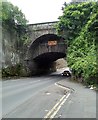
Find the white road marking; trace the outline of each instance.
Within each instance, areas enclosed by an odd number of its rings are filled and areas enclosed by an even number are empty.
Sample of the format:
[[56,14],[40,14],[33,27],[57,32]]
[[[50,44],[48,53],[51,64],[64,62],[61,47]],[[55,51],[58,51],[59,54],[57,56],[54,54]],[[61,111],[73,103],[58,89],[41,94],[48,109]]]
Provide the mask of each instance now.
[[45,110],[45,112],[48,112],[50,110]]
[[64,87],[60,85],[59,86],[56,82],[55,85],[61,88],[69,91],[70,89],[66,87]]
[[[55,105],[47,114],[44,118],[44,120],[46,119],[50,119],[50,120],[54,118],[57,113],[60,109],[61,107],[66,101],[70,95],[70,91],[69,94],[68,92],[66,96],[65,94]],[[57,84],[56,82],[55,85],[61,88],[67,90],[65,91],[69,91],[71,90],[69,88],[65,87],[62,86]]]
[[[8,86],[6,84],[3,85],[3,90],[5,88],[6,90],[10,88],[12,89],[12,88],[18,87],[18,86],[20,87],[25,85],[32,84],[40,81],[40,80],[30,81],[30,82],[28,81],[28,83],[26,82],[25,81],[23,83],[20,83],[20,84],[16,84],[12,86],[10,83]],[[4,86],[5,85],[5,86]]]
[[47,93],[45,94],[50,95],[52,93]]

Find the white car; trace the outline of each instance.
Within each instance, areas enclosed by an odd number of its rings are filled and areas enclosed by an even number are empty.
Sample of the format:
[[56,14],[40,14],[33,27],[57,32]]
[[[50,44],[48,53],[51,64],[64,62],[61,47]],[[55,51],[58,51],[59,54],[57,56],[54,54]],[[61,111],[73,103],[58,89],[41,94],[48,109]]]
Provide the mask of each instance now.
[[68,66],[62,73],[61,75],[65,76],[69,76],[68,77],[72,75],[72,72],[70,68]]

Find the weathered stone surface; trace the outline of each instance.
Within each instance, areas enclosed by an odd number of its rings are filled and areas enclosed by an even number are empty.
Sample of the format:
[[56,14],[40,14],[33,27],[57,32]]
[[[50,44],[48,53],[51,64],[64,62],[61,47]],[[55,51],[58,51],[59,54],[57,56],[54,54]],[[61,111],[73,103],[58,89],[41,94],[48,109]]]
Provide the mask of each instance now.
[[31,42],[33,42],[38,38],[43,35],[48,34],[57,34],[55,27],[55,26],[57,22],[56,21],[54,22],[48,22],[44,23],[32,24],[28,25],[28,26],[30,30],[29,32],[31,44],[33,43]]
[[8,31],[4,29],[2,31],[2,66],[3,68],[13,65],[17,65],[15,64],[19,63],[20,58],[18,52],[15,48],[16,42],[15,41],[20,38],[17,38],[17,36],[14,32],[12,33],[11,33]]
[[[53,71],[56,70],[56,66],[55,62],[57,59],[66,57],[67,44],[65,42],[64,38],[61,37],[56,34],[56,29],[54,33],[54,27],[53,30],[53,34],[52,31],[52,27],[51,29],[51,33],[48,30],[48,24],[46,28],[46,24],[45,22],[45,27],[44,29],[44,25],[40,26],[36,28],[36,31],[40,32],[40,37],[38,33],[36,37],[35,36],[35,40],[32,41],[29,47],[27,56],[28,64],[29,62],[28,66],[32,72],[33,75],[33,72],[36,73],[49,71]],[[43,31],[42,28],[45,30],[46,30],[46,31]],[[50,26],[49,25],[49,29],[50,31]],[[47,31],[48,31],[49,32],[45,32]],[[32,62],[32,66],[31,64]],[[35,71],[37,72],[34,72]]]
[[[47,34],[43,35],[38,38],[33,42],[29,48],[29,54],[28,52],[29,58],[30,59],[35,59],[39,56],[45,53],[49,54],[47,53],[53,53],[51,55],[55,53],[57,53],[57,55],[64,54],[66,53],[67,45],[66,46],[65,42],[63,38],[58,36],[55,34]],[[50,42],[56,42],[56,44],[53,44],[53,43],[50,45],[49,46],[49,42],[52,43]],[[56,56],[55,57],[54,55],[55,59],[51,61],[56,61],[54,60],[58,59],[59,55],[56,59]],[[62,55],[60,58],[63,57]],[[49,57],[48,58],[49,60]]]
[[[3,30],[2,39],[3,39],[2,50],[2,64],[3,68],[5,68],[9,66],[15,65],[21,62],[23,65],[23,66],[27,67],[27,73],[29,70],[29,74],[32,75],[37,73],[48,72],[50,69],[50,71],[55,70],[55,60],[62,58],[66,56],[66,51],[67,47],[64,41],[64,39],[58,36],[57,35],[55,27],[55,24],[58,22],[49,22],[45,23],[42,23],[26,25],[30,28],[29,29],[28,33],[30,40],[29,38],[29,43],[31,40],[31,42],[28,47],[28,49],[23,49],[25,50],[23,55],[19,53],[21,53],[23,51],[21,47],[21,51],[17,51],[15,47],[16,46],[16,42],[14,42],[19,40],[19,38],[16,33],[10,33],[9,31]],[[56,41],[57,43],[56,45],[52,45],[52,46],[47,43],[50,41]]]

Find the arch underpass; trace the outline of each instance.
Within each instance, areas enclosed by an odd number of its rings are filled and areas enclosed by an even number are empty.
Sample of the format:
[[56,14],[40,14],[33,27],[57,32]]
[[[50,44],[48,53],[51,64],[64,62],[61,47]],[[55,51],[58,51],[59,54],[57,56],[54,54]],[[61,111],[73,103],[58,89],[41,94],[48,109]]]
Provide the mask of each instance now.
[[48,52],[44,53],[34,58],[34,62],[35,61],[39,63],[44,63],[42,62],[47,63],[52,62],[57,60],[58,59],[63,58],[67,55],[65,53],[55,52]]
[[33,76],[33,74],[45,73],[50,71],[54,71],[55,69],[55,61],[58,59],[66,57],[66,54],[67,46],[64,40],[65,39],[61,37],[54,34],[47,34],[43,35],[39,37],[33,42],[31,44],[28,51],[28,67],[30,70]]

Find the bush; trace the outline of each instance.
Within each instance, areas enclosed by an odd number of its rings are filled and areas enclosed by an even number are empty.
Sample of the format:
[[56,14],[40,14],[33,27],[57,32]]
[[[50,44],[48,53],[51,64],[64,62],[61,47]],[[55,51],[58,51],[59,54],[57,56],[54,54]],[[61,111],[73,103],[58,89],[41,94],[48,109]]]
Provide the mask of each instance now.
[[16,77],[20,76],[18,77],[27,76],[27,72],[25,68],[22,64],[17,64],[15,65],[13,67],[13,65],[6,68],[2,68],[2,75],[3,79],[5,77],[11,77],[18,76]]
[[[65,7],[63,10],[63,15],[59,17],[60,21],[58,22],[57,27],[58,34],[62,35],[68,42],[68,47],[67,58],[68,66],[72,68],[74,77],[76,79],[82,79],[87,84],[96,84],[96,83],[98,76],[97,77],[98,73],[97,57],[98,47],[98,2],[85,2],[81,3],[75,4],[70,4],[66,6]],[[98,85],[98,82],[97,83]]]

